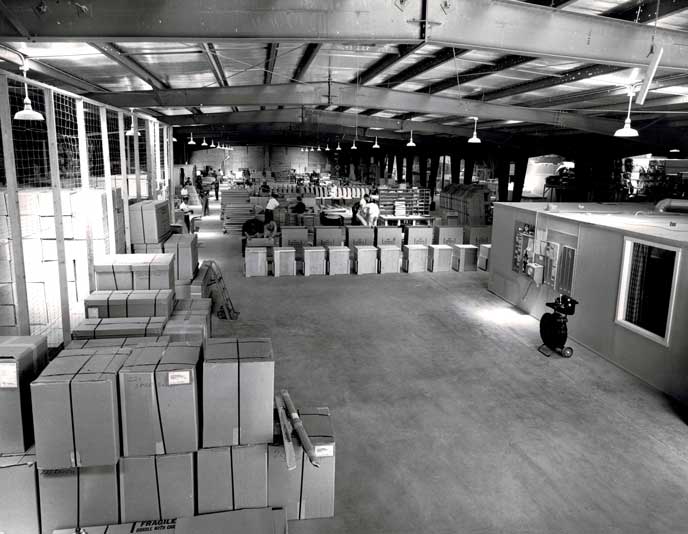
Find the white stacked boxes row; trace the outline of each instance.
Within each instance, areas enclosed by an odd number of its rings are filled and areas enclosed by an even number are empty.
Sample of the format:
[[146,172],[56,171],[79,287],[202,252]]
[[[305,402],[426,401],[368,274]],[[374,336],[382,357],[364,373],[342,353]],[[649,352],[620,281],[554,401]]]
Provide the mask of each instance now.
[[[60,293],[52,190],[33,189],[19,191],[18,195],[29,308],[29,320],[33,333],[48,333],[50,345],[59,344],[62,335]],[[123,205],[119,190],[112,191],[115,223],[115,243],[110,243],[108,225],[106,192],[97,190],[65,190],[60,193],[65,243],[67,286],[72,321],[77,321],[82,317],[83,299],[89,292],[89,255],[99,255],[124,251],[125,246],[124,233]],[[0,194],[0,334],[17,334],[12,272],[11,229],[6,207],[6,192]]]
[[175,255],[174,267],[175,273],[175,278],[178,283],[189,283],[194,277],[198,268],[198,235],[193,233],[191,234],[172,234],[159,243],[147,244],[132,244],[134,253],[142,253],[155,254],[166,253]]
[[167,318],[171,315],[174,307],[174,290],[168,289],[160,290],[122,290],[118,291],[106,290],[96,290],[85,299],[85,306],[86,318],[109,318],[161,316]]
[[94,264],[97,290],[124,290],[175,289],[175,256],[171,254],[118,254],[103,257],[96,260]]
[[158,336],[162,335],[168,320],[166,317],[120,317],[122,318],[85,319],[72,328],[72,339],[99,339],[129,337],[143,337]]

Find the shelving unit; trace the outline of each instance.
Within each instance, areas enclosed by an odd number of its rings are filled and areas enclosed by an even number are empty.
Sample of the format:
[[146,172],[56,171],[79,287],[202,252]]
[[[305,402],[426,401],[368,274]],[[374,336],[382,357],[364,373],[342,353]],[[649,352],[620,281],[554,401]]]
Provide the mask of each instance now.
[[395,213],[395,206],[401,206],[396,202],[403,202],[405,206],[405,212],[400,214],[405,216],[410,215],[415,215],[428,216],[430,212],[430,193],[429,189],[411,188],[413,189],[380,189],[379,194],[380,215],[400,215],[398,207]]

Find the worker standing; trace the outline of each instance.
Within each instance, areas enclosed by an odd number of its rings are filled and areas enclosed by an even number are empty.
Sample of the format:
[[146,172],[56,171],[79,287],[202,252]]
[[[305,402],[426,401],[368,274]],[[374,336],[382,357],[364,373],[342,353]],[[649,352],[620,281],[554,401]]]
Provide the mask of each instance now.
[[270,222],[268,221],[274,220],[274,211],[279,205],[278,196],[276,193],[272,193],[271,197],[268,202],[265,209],[265,223]]

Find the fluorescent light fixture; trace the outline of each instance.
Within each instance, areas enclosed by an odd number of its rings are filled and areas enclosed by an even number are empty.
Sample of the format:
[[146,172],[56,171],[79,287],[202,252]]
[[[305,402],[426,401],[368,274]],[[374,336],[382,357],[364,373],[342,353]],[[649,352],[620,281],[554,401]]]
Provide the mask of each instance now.
[[375,142],[373,146],[371,147],[374,149],[379,149],[380,147],[379,143],[378,145],[378,139],[376,135],[375,140]]
[[676,148],[673,148],[668,151],[671,153],[680,153],[680,149]]
[[477,127],[478,117],[470,117],[468,118],[474,120],[474,130],[473,134],[471,138],[469,138],[468,143],[475,144],[480,144],[481,142],[480,138],[477,135]]
[[384,129],[385,128],[379,127],[369,127],[370,130],[379,131]]
[[190,139],[187,144],[190,145],[196,145],[196,143],[193,138],[193,134],[191,132],[190,137]]
[[623,128],[617,130],[614,134],[615,137],[629,138],[632,137],[639,137],[639,132],[631,127],[631,119],[630,117],[633,98],[633,91],[631,87],[629,90],[629,103],[627,116],[624,122]]
[[[28,85],[26,80],[24,84],[25,88],[25,97],[23,101],[24,105],[24,109],[15,113],[14,120],[29,121],[44,121],[44,118],[42,114],[32,109],[31,101],[28,95]],[[19,69],[23,71],[25,80],[27,77],[27,72],[29,69],[27,65],[23,64]]]
[[411,129],[410,135],[410,139],[408,143],[405,145],[408,147],[415,147],[416,145],[413,139],[413,132]]

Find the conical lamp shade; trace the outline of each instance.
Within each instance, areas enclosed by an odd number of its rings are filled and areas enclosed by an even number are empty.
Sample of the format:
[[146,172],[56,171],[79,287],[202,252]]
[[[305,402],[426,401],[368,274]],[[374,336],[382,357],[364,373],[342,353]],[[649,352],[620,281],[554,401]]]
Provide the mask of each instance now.
[[44,118],[42,114],[32,109],[31,101],[27,95],[24,99],[24,109],[17,112],[14,116],[14,120],[23,120],[44,121]]

